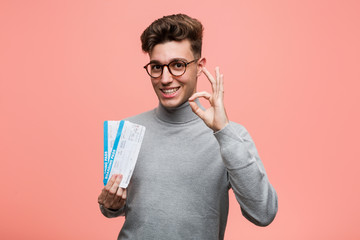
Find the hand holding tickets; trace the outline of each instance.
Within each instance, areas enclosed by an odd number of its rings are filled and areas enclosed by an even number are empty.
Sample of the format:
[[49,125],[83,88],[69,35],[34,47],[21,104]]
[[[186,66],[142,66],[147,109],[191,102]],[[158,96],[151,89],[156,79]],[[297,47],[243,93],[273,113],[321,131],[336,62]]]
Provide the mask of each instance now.
[[122,179],[122,175],[118,175],[114,174],[110,179],[104,188],[98,198],[98,203],[102,205],[106,208],[114,210],[117,210],[125,206],[126,201],[126,198],[127,190],[122,188],[119,188],[120,183]]
[[138,156],[145,131],[145,127],[137,124],[132,123],[128,121],[104,121],[104,185],[106,185],[109,179],[112,175],[117,174],[122,174],[122,179],[119,187],[123,188],[127,187],[131,178]]

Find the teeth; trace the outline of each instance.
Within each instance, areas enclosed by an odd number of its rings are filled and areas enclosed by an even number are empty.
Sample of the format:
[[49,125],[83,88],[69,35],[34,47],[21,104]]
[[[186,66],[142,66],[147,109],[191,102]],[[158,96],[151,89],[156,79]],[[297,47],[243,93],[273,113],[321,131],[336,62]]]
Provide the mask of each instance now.
[[175,92],[179,89],[177,88],[174,88],[170,89],[162,89],[163,92],[167,94],[170,94]]

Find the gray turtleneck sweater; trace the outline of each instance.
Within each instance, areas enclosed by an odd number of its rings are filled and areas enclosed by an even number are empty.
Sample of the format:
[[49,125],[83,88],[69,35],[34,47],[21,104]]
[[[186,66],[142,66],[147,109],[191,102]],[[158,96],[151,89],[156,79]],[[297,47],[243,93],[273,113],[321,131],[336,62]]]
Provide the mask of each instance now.
[[198,116],[193,113],[187,102],[175,109],[166,109],[160,104],[155,110],[149,111],[127,119],[132,122],[146,126],[146,131],[134,172],[127,190],[127,201],[125,207],[117,211],[113,211],[100,206],[101,212],[107,217],[116,217],[122,215],[126,218],[118,239],[154,239],[158,240],[185,239],[196,239],[213,240],[223,239],[226,225],[229,205],[228,189],[232,188],[240,205],[243,216],[256,225],[265,226],[271,223],[277,213],[277,194],[269,181],[252,139],[244,127],[232,122],[218,132],[213,133]]

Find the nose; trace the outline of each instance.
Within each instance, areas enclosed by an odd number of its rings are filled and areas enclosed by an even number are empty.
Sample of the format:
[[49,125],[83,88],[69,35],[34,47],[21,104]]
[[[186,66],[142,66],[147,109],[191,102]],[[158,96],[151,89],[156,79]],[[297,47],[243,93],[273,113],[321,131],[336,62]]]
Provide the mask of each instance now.
[[171,73],[170,74],[169,70],[167,66],[164,66],[163,71],[161,78],[161,83],[165,85],[166,85],[172,82],[173,80]]

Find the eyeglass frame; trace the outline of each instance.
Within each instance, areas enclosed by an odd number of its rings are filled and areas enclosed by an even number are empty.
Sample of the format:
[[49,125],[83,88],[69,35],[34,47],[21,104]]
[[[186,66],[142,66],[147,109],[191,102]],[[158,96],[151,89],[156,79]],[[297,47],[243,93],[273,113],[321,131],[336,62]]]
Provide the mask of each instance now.
[[[154,64],[156,63],[151,62],[145,65],[144,68],[150,77],[154,78],[158,78],[162,76],[165,65],[167,67],[169,72],[172,76],[179,77],[185,74],[188,65],[199,60],[200,59],[195,59],[189,62],[185,62],[184,60],[176,59],[174,60],[173,60],[167,64],[157,64],[157,65],[161,66],[161,74],[157,77],[153,77],[149,72],[147,68],[149,64]],[[169,67],[172,62],[183,62],[185,65],[185,69],[183,73],[179,75],[174,75],[171,71],[170,67]]]

